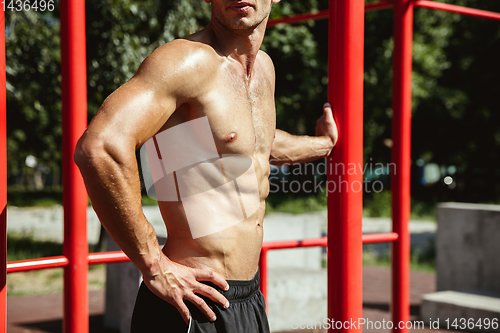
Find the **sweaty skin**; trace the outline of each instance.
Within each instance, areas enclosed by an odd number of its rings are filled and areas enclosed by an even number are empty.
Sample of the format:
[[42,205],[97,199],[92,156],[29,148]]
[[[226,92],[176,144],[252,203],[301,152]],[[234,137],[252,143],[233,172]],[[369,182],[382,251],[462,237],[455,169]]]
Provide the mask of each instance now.
[[[160,47],[144,60],[134,77],[106,99],[80,140],[75,151],[75,160],[81,171],[94,208],[107,231],[143,274],[144,281],[150,290],[177,308],[188,323],[190,314],[183,301],[190,300],[211,320],[216,320],[214,313],[197,294],[205,295],[223,306],[228,306],[227,300],[214,289],[198,281],[211,281],[224,289],[228,286],[226,280],[249,280],[256,274],[263,235],[262,225],[265,209],[265,200],[269,193],[270,160],[274,165],[305,162],[328,156],[337,141],[337,130],[330,107],[326,105],[316,127],[316,137],[294,136],[275,128],[274,86],[275,82],[273,62],[264,52],[259,51],[271,6],[280,0],[261,0],[243,1],[213,0],[212,5],[212,20],[208,27],[184,39],[175,40]],[[159,202],[160,211],[167,227],[168,238],[163,250],[159,247],[154,230],[143,215],[141,203],[141,190],[135,151],[155,134],[182,123],[204,116],[208,118],[217,149],[219,154],[241,154],[252,158],[258,180],[260,207],[256,212],[238,224],[219,232],[195,239],[191,236],[185,213],[180,202]]]

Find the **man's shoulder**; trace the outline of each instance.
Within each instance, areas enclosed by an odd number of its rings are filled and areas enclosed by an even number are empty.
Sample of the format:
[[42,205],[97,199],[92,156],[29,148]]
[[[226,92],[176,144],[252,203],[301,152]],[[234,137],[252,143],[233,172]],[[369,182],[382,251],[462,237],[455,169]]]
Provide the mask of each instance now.
[[259,61],[260,65],[263,69],[263,72],[267,75],[270,80],[274,81],[275,77],[275,69],[274,64],[271,58],[268,54],[261,50],[260,49],[258,55],[257,60]]
[[141,66],[143,70],[147,70],[150,72],[155,72],[160,77],[170,77],[173,75],[188,75],[193,80],[192,74],[199,76],[209,76],[213,74],[212,71],[215,70],[218,59],[217,53],[207,44],[186,39],[177,39],[160,46],[149,55],[143,62]]
[[274,71],[274,64],[270,56],[265,52],[261,50],[259,50],[258,57],[259,61],[265,66],[269,69],[273,69]]
[[191,57],[217,58],[217,52],[209,45],[200,41],[195,40],[186,38],[180,38],[164,44],[158,47],[152,54],[157,53],[162,55],[171,57],[177,55],[185,59]]

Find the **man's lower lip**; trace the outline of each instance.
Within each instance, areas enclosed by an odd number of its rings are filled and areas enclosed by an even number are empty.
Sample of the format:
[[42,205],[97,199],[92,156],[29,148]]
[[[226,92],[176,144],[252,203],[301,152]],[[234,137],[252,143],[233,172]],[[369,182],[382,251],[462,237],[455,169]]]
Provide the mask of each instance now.
[[249,11],[251,8],[251,6],[247,5],[243,6],[231,6],[230,8],[231,10],[236,12],[243,13]]

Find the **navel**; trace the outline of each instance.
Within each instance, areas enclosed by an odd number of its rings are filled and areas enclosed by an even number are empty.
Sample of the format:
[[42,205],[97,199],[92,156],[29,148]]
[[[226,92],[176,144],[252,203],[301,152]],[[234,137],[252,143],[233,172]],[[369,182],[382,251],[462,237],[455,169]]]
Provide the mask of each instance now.
[[233,142],[237,137],[237,133],[235,132],[231,132],[225,136],[225,141],[228,142]]

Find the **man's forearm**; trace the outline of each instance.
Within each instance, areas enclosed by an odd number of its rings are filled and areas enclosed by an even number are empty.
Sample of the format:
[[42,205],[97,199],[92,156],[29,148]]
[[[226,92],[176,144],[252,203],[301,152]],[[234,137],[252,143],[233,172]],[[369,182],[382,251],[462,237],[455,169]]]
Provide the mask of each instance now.
[[296,136],[280,130],[276,130],[275,140],[272,149],[270,162],[274,165],[292,164],[299,163],[303,163],[326,157],[328,156],[333,148],[332,142],[330,138],[325,136],[318,136],[314,137],[308,136]]
[[143,273],[152,271],[161,255],[161,249],[158,243],[154,229],[146,219],[142,210],[140,184],[133,147],[129,153],[124,153],[118,149],[107,149],[98,144],[91,144],[83,139],[83,143],[79,144],[75,153],[75,161],[78,165],[83,176],[87,190],[92,202],[93,207],[104,227],[119,246]]

